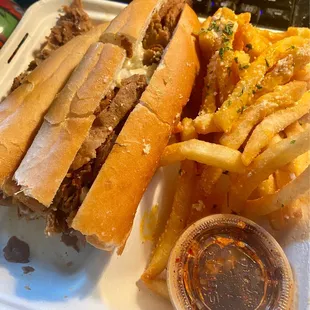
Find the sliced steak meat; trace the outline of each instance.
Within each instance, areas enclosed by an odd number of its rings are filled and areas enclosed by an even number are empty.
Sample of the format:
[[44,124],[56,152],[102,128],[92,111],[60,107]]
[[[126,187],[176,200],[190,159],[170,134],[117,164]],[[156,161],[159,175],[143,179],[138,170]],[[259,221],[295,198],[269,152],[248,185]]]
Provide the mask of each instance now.
[[46,43],[42,46],[40,50],[35,53],[35,60],[30,63],[27,70],[22,73],[14,79],[11,91],[13,91],[21,85],[30,72],[34,70],[42,61],[49,57],[51,51],[55,50],[66,43],[74,37],[90,30],[93,26],[91,21],[87,13],[83,9],[82,5],[81,0],[74,0],[70,7],[66,6],[62,7],[65,14],[60,16],[55,26],[51,30],[51,34],[45,39],[47,39]]
[[143,48],[146,50],[144,55],[143,64],[149,66],[155,63],[159,63],[164,49],[165,49],[169,42],[179,19],[180,14],[186,2],[190,2],[183,0],[171,0],[166,2],[159,11],[160,12],[154,14],[145,35],[143,42]]
[[104,144],[97,149],[97,154],[96,158],[92,160],[78,170],[69,172],[64,180],[57,193],[51,209],[46,218],[46,227],[45,232],[48,234],[53,234],[62,232],[66,232],[70,229],[73,219],[75,216],[89,189],[96,178],[101,168],[109,154],[115,142],[117,136],[113,131],[107,138]]
[[101,145],[96,151],[96,157],[93,161],[92,170],[92,184],[101,169],[101,168],[112,149],[117,137],[117,136],[113,131],[113,133],[109,135],[104,144]]
[[134,107],[137,103],[142,93],[148,84],[144,75],[135,75],[127,79],[124,79],[120,88],[111,103],[101,111],[94,122],[89,134],[79,151],[72,165],[72,169],[77,169],[83,166],[91,159],[96,157],[96,151],[105,141],[110,134]]

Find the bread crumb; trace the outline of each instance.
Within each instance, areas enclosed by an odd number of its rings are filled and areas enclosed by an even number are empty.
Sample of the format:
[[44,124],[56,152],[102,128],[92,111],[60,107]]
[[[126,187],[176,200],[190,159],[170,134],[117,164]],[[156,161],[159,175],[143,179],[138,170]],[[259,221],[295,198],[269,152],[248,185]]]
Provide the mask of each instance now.
[[108,126],[108,129],[111,133],[113,130],[112,126],[111,125],[109,128]]
[[150,153],[151,147],[151,145],[150,144],[146,144],[145,141],[145,139],[143,139],[143,154],[147,154],[146,155]]
[[182,99],[183,97],[183,95],[181,93],[179,96],[179,99]]
[[32,289],[28,286],[30,285],[27,285],[23,287],[25,288],[25,289],[29,291]]

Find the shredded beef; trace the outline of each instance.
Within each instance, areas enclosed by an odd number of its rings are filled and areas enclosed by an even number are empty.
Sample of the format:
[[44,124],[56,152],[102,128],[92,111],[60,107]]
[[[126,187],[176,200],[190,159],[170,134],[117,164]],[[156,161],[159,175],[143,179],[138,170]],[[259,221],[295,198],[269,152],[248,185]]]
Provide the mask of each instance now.
[[72,165],[72,169],[77,169],[86,163],[91,159],[96,157],[96,149],[105,142],[105,140],[110,134],[134,107],[147,85],[146,79],[144,75],[135,75],[123,80],[120,88],[111,103],[101,111],[94,122],[89,134],[79,151]]
[[35,60],[30,63],[26,71],[22,73],[14,79],[11,91],[13,91],[20,86],[28,75],[32,71],[44,60],[49,57],[51,51],[55,50],[66,43],[74,37],[88,31],[93,27],[90,19],[87,13],[83,9],[82,5],[81,0],[74,0],[70,7],[66,6],[62,7],[65,14],[60,16],[55,26],[51,30],[50,35],[46,38],[47,40],[40,50],[35,53]]
[[62,183],[57,193],[51,209],[46,218],[46,227],[45,232],[48,234],[52,234],[64,232],[65,233],[69,231],[73,220],[80,206],[88,191],[109,154],[115,142],[117,136],[113,131],[107,139],[104,145],[100,146],[97,150],[97,157],[76,171],[70,171]]
[[145,35],[143,42],[143,46],[146,51],[143,60],[143,64],[148,66],[154,63],[159,63],[164,49],[165,49],[169,42],[172,36],[174,30],[177,24],[182,9],[187,1],[183,0],[170,0],[161,8],[159,12],[154,14]]
[[76,36],[88,31],[92,28],[92,23],[87,13],[83,9],[82,5],[81,0],[75,0],[70,7],[64,6],[63,11],[64,9],[65,14],[61,16],[58,20],[56,25],[51,29],[51,33],[47,38],[48,45],[53,49],[55,49],[63,45]]

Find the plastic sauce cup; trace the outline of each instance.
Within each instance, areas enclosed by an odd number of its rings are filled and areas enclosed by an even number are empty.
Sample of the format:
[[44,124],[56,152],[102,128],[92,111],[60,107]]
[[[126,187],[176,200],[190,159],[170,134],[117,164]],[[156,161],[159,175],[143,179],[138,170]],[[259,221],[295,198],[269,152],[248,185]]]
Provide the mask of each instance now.
[[288,261],[281,247],[271,235],[260,226],[245,218],[233,215],[213,215],[202,219],[190,226],[182,235],[176,244],[170,256],[168,267],[168,286],[170,297],[176,310],[202,309],[223,310],[240,310],[265,309],[287,310],[291,308],[294,292],[292,272]]

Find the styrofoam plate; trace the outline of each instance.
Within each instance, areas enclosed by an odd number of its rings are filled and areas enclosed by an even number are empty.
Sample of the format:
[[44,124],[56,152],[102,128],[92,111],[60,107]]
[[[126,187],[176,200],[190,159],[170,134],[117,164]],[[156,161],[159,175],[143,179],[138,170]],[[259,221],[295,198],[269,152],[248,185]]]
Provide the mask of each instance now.
[[[29,264],[14,264],[6,262],[0,254],[0,310],[64,310],[68,309],[81,310],[87,309],[92,310],[172,310],[170,303],[153,294],[137,282],[146,265],[151,249],[151,243],[142,241],[140,234],[140,226],[141,220],[146,211],[156,204],[167,213],[171,204],[174,181],[176,176],[177,166],[158,170],[152,181],[139,206],[132,233],[122,256],[106,253],[87,246],[79,253],[61,243],[58,237],[46,238],[43,232],[44,224],[41,220],[28,221],[17,219],[16,208],[0,207],[0,249],[4,247],[9,237],[14,235],[30,244],[31,256]],[[0,51],[0,98],[6,95],[10,87],[14,77],[27,68],[28,64],[32,59],[33,50],[38,49],[51,27],[55,24],[60,6],[71,2],[60,0],[43,0],[33,5],[26,13],[11,37]],[[297,304],[296,309],[304,310],[309,308],[309,276],[310,272],[309,261],[309,215],[305,208],[303,220],[298,227],[275,236],[285,250],[292,266],[298,288]],[[84,7],[89,16],[97,22],[111,20],[124,6],[123,4],[99,0],[84,0]],[[30,265],[36,269],[33,273],[24,275],[21,267],[26,265]],[[19,44],[27,33],[26,39],[10,63],[7,62]]]

